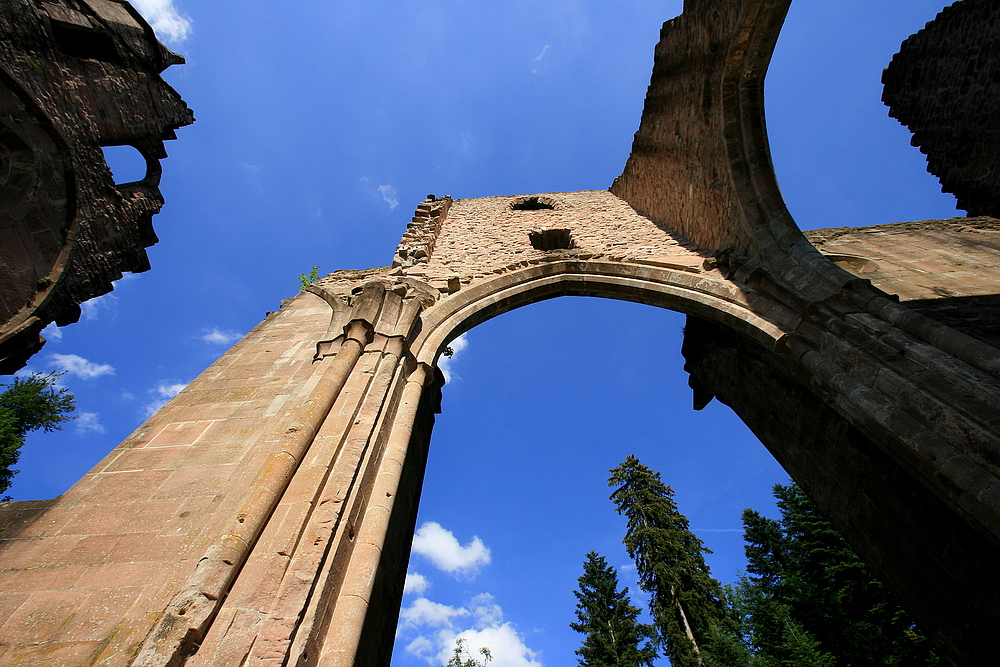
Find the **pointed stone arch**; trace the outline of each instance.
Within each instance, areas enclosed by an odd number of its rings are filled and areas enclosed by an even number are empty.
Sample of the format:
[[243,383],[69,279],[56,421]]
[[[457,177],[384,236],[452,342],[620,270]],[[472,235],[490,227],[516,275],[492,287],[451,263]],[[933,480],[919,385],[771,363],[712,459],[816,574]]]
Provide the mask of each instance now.
[[[697,407],[716,397],[734,409],[836,523],[868,562],[898,590],[953,665],[990,664],[997,654],[991,633],[1000,622],[1000,357],[999,349],[900,301],[888,288],[908,287],[919,253],[883,262],[831,261],[799,231],[782,202],[770,163],[763,113],[763,78],[789,0],[697,0],[663,28],[643,117],[628,164],[610,190],[454,200],[432,196],[418,206],[389,267],[333,273],[283,305],[57,500],[3,505],[3,583],[19,597],[0,631],[0,659],[141,666],[295,664],[345,667],[387,664],[441,379],[434,365],[447,341],[475,323],[533,301],[571,293],[625,299],[678,310],[690,317],[683,350]],[[1000,226],[986,221],[974,229],[942,221],[889,231],[902,244],[931,227],[946,252],[974,232],[983,243],[961,249],[994,267],[1000,257]],[[986,268],[968,280],[984,296],[1000,294],[1000,275]],[[866,258],[865,239],[836,243],[838,257]],[[122,610],[87,625],[88,613],[97,608]],[[548,204],[513,207],[512,200]]]

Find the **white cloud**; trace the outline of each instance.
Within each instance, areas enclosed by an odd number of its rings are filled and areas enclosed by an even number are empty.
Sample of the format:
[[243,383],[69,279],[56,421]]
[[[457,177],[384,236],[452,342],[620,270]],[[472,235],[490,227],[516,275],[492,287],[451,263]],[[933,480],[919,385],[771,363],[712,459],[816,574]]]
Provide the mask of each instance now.
[[210,329],[204,329],[201,338],[203,341],[214,344],[225,345],[231,344],[240,339],[242,334],[229,330],[220,330],[217,326]]
[[102,311],[111,311],[113,316],[116,313],[117,297],[111,293],[108,293],[89,300],[80,305],[83,319],[89,321],[98,320]]
[[438,366],[444,376],[446,383],[452,381],[452,379],[461,379],[454,372],[451,365],[454,363],[459,354],[465,350],[468,346],[468,341],[464,333],[457,338],[450,342],[448,346],[452,351],[451,358],[441,355],[438,360]]
[[474,536],[471,542],[463,547],[451,532],[435,522],[425,522],[415,533],[411,551],[425,557],[441,570],[453,574],[474,575],[482,565],[490,563],[491,559],[490,551],[478,536]]
[[190,19],[181,15],[173,5],[173,0],[132,0],[132,4],[151,25],[159,37],[170,43],[178,44],[184,41],[190,33],[191,27]]
[[412,602],[410,606],[400,610],[400,624],[405,627],[427,627],[431,628],[452,627],[451,619],[456,616],[466,616],[470,614],[469,609],[452,607],[431,601],[421,596]]
[[426,577],[418,573],[413,573],[407,572],[405,578],[403,594],[415,594],[419,595],[424,593],[429,588],[430,583]]
[[[421,598],[400,612],[400,623],[397,633],[410,640],[406,646],[407,653],[424,659],[429,665],[436,666],[447,663],[452,655],[457,639],[465,640],[469,654],[479,659],[481,647],[488,647],[492,656],[491,667],[542,667],[538,658],[539,654],[526,646],[523,638],[510,623],[503,620],[503,611],[490,594],[482,594],[473,598],[466,607],[452,607]],[[456,620],[469,617],[473,622],[471,627],[459,630]],[[415,630],[418,634],[410,639],[410,632]]]
[[101,376],[114,374],[115,370],[113,367],[107,364],[98,364],[74,354],[63,355],[61,354],[54,354],[49,357],[52,364],[61,371],[65,372],[83,379],[89,379]]
[[155,400],[143,406],[143,411],[146,418],[150,417],[188,385],[185,383],[176,383],[170,384],[166,381],[161,381],[158,385],[148,391],[155,396]]
[[99,414],[91,412],[82,412],[77,414],[74,421],[75,425],[75,429],[78,434],[83,434],[90,431],[100,434],[105,434],[105,427],[99,423]]
[[471,611],[476,623],[475,627],[479,629],[499,626],[503,621],[503,612],[500,606],[496,604],[494,596],[488,593],[484,593],[474,597],[470,602]]
[[63,336],[61,329],[53,321],[41,331],[42,336],[46,338],[47,341],[60,341]]
[[466,640],[469,653],[479,659],[481,647],[488,647],[492,657],[489,667],[542,667],[542,663],[538,660],[539,654],[528,648],[521,636],[509,622],[480,629],[467,629],[449,636],[444,632],[438,634],[444,645],[436,655],[427,662],[438,665],[446,664],[452,655],[456,639],[461,638]]
[[436,642],[425,636],[419,635],[406,646],[406,652],[412,655],[419,656],[426,656],[436,653],[437,647]]
[[398,205],[399,203],[396,189],[391,185],[386,184],[378,186],[377,190],[387,204],[389,204],[390,209],[394,210]]
[[532,59],[532,64],[531,73],[538,75],[541,68],[541,63],[547,54],[549,50],[551,45],[546,44],[543,48],[539,54]]

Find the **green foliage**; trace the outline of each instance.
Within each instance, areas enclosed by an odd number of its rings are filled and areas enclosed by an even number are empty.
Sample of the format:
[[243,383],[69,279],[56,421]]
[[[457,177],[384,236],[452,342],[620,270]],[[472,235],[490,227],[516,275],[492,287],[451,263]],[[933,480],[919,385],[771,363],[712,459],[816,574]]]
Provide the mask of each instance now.
[[478,652],[484,656],[481,662],[469,652],[467,641],[459,636],[456,640],[452,656],[444,667],[486,667],[493,660],[489,647],[481,647]]
[[711,574],[704,560],[704,553],[710,553],[690,530],[686,517],[680,513],[673,498],[673,490],[662,482],[659,474],[643,465],[633,456],[629,456],[621,465],[611,470],[609,485],[617,487],[611,496],[619,512],[627,517],[627,532],[623,543],[636,564],[641,588],[651,594],[650,609],[658,635],[658,642],[674,667],[700,667],[704,664],[702,652],[719,635],[733,632],[724,601],[723,590]]
[[301,290],[306,290],[321,278],[318,272],[319,266],[313,266],[308,274],[300,274],[299,285]]
[[618,578],[614,568],[608,565],[605,559],[592,550],[587,555],[584,564],[584,574],[578,579],[579,589],[573,592],[578,601],[576,612],[579,623],[569,623],[572,629],[586,634],[583,644],[576,652],[580,657],[579,662],[580,667],[651,667],[656,654],[655,648],[647,641],[653,637],[653,628],[636,622],[640,609],[631,605],[627,587],[620,591]]
[[18,471],[11,468],[17,463],[25,434],[36,429],[48,432],[61,429],[63,424],[73,418],[70,414],[75,408],[75,399],[65,388],[56,389],[59,373],[44,374],[35,373],[24,377],[15,377],[12,383],[3,386],[8,387],[0,395],[0,494],[10,487],[12,478]]
[[763,667],[807,666],[824,667],[851,667],[872,666],[913,667],[937,664],[937,659],[916,627],[807,496],[795,485],[774,487],[781,520],[768,519],[749,509],[743,515],[749,574],[738,584],[733,599],[734,617],[739,619],[746,638]]

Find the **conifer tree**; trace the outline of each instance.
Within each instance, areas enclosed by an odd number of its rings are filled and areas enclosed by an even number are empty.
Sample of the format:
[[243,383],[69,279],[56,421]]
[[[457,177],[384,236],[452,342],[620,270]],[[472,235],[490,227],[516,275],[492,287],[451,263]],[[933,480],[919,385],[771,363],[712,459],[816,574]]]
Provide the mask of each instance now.
[[627,531],[624,543],[638,570],[640,587],[650,594],[650,609],[657,630],[658,642],[674,667],[702,667],[705,663],[703,653],[712,638],[728,631],[729,626],[723,592],[718,582],[712,577],[704,559],[704,553],[710,553],[690,530],[687,519],[679,511],[673,498],[673,490],[661,481],[659,473],[649,469],[631,455],[621,465],[611,470],[609,485],[616,487],[610,498],[616,503],[618,512],[627,517]]
[[586,634],[583,644],[576,652],[580,657],[579,667],[651,667],[657,652],[647,640],[652,638],[652,628],[636,621],[640,610],[631,604],[627,587],[620,591],[618,578],[614,568],[608,565],[604,558],[592,550],[586,556],[583,575],[578,579],[579,587],[574,593],[578,601],[576,611],[579,623],[569,623],[572,629]]
[[831,524],[798,486],[774,486],[781,520],[767,519],[751,509],[743,512],[748,575],[737,588],[749,642],[763,665],[870,666],[914,667],[937,664],[937,659],[923,636]]

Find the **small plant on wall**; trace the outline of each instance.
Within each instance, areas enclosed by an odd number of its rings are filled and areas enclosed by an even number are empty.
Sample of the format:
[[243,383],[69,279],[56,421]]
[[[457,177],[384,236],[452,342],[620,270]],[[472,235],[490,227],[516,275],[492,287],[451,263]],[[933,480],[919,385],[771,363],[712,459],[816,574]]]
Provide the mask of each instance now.
[[314,266],[308,274],[300,274],[299,283],[301,291],[307,290],[312,285],[320,279],[319,273],[318,272],[319,266]]

